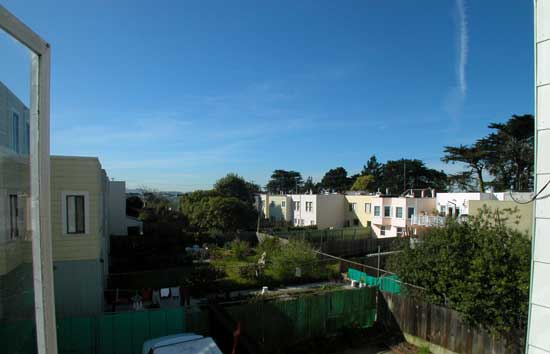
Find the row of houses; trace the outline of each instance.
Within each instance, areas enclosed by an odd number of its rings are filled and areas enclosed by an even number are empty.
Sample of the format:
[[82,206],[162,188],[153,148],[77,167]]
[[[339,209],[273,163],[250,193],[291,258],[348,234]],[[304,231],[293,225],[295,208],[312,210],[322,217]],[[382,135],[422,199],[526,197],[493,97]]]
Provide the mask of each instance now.
[[[52,156],[50,161],[51,223],[56,309],[59,317],[96,314],[103,311],[103,291],[105,287],[109,261],[109,235],[126,235],[128,227],[136,223],[126,218],[126,187],[124,181],[110,181],[98,158],[94,157]],[[34,310],[33,298],[32,257],[32,227],[30,215],[31,204],[29,160],[29,109],[0,81],[0,249],[0,321],[27,318],[31,318]]]
[[287,223],[298,227],[313,226],[319,229],[350,227],[371,227],[377,237],[388,237],[403,236],[407,233],[416,233],[420,228],[442,225],[447,217],[465,218],[470,215],[478,215],[485,205],[493,210],[498,209],[504,211],[515,210],[515,217],[503,220],[510,226],[527,233],[531,232],[532,205],[518,203],[518,201],[526,201],[531,197],[531,193],[438,193],[430,189],[411,189],[400,195],[390,195],[353,192],[342,194],[296,194],[280,195],[260,194],[260,201],[263,217],[274,223]]

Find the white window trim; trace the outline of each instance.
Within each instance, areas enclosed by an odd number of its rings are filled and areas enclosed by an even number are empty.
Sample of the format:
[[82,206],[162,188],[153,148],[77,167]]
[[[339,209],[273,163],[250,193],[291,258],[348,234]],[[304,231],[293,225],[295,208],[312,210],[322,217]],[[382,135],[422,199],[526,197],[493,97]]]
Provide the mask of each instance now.
[[[391,218],[393,214],[393,210],[391,209],[394,209],[390,206],[384,206],[383,209],[383,217],[387,218],[389,217]],[[389,208],[389,216],[386,216],[386,208]]]
[[[411,217],[416,215],[416,208],[414,207],[407,207],[407,219],[410,219]],[[409,215],[409,209],[413,209],[413,213],[410,218]]]
[[365,203],[365,212],[366,214],[370,214],[372,210],[372,206],[371,203]]
[[[378,205],[375,205],[373,208],[373,215],[376,217],[381,217],[382,215],[382,207]],[[378,215],[376,215],[376,208],[378,208]]]
[[[90,234],[90,216],[89,195],[89,191],[62,191],[61,194],[61,205],[62,209],[61,213],[62,217],[62,236],[72,237],[85,236]],[[66,202],[67,196],[84,196],[84,201],[85,233],[67,233],[67,215]]]
[[[396,207],[395,208],[395,217],[401,219],[405,218],[404,217],[404,214],[403,207],[398,206]],[[401,211],[401,215],[399,218],[397,211],[400,207]]]

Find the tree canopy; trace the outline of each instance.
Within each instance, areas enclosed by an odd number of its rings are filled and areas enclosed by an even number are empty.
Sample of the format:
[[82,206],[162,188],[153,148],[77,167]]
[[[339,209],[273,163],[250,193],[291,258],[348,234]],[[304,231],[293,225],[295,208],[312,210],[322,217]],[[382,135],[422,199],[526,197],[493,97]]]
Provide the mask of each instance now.
[[[484,192],[488,183],[496,190],[506,190],[510,188],[519,191],[532,191],[533,181],[534,155],[534,117],[529,114],[524,115],[514,115],[505,123],[491,123],[488,127],[494,131],[471,145],[446,146],[444,150],[445,155],[441,160],[447,163],[464,163],[467,170],[451,177],[453,181],[458,182],[459,187],[470,188],[473,180],[477,182],[478,191]],[[484,173],[488,173],[494,179],[487,183],[484,178]]]
[[388,160],[383,166],[383,180],[381,184],[384,188],[388,188],[390,193],[399,194],[410,188],[418,189],[427,188],[432,188],[438,191],[445,191],[447,187],[447,176],[444,172],[426,167],[423,161],[415,159]]
[[374,191],[372,186],[374,183],[375,179],[373,175],[366,175],[362,176],[358,176],[355,180],[351,188],[352,191]]
[[271,178],[268,182],[266,186],[266,190],[270,193],[274,194],[285,193],[289,193],[293,192],[298,193],[301,189],[303,184],[303,180],[301,174],[295,171],[288,171],[279,169],[272,172]]
[[254,194],[260,188],[256,185],[246,181],[241,177],[234,174],[229,174],[216,182],[212,190],[200,190],[184,194],[180,199],[181,211],[188,219],[190,225],[200,230],[209,230],[232,231],[250,229],[254,227],[257,216],[257,212],[253,205],[254,201]]
[[349,189],[351,184],[349,178],[348,180],[347,171],[342,167],[336,167],[338,168],[331,169],[327,172],[325,174],[321,181],[321,184],[324,189],[328,191],[343,192]]

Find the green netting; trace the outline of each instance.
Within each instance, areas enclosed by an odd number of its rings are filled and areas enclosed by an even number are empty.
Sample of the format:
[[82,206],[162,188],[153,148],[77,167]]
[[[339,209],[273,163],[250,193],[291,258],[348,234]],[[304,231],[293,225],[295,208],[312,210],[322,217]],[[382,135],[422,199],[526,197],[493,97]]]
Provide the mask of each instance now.
[[[132,354],[141,353],[142,345],[146,340],[162,336],[181,333],[185,331],[184,308],[165,309],[107,314],[91,317],[65,318],[57,321],[57,330],[59,354]],[[33,321],[21,321],[14,324],[0,324],[0,343],[2,343],[2,353],[11,354],[31,354],[36,353],[36,342]]]
[[291,345],[308,339],[333,333],[345,327],[355,326],[364,327],[372,327],[376,314],[376,288],[365,287],[360,289],[332,291],[313,295],[301,295],[296,298],[267,301],[261,301],[226,308],[227,312],[237,321],[241,322],[242,330],[253,338],[264,348],[280,349],[286,345]]
[[401,294],[401,284],[399,280],[398,276],[394,275],[383,276],[379,278],[370,276],[363,272],[349,267],[348,271],[348,275],[349,279],[364,283],[369,286],[379,286],[380,291],[387,292],[394,294]]

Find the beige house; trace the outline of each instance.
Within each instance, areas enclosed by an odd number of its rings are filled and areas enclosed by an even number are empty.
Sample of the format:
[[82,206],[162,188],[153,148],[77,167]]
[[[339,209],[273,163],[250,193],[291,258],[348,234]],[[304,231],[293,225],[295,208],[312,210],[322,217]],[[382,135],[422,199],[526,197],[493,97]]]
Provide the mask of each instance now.
[[357,226],[367,227],[371,227],[372,221],[372,206],[373,198],[377,198],[372,195],[361,194],[357,194],[346,194],[345,197],[346,204],[345,211],[345,216],[344,225],[346,226],[359,227]]

